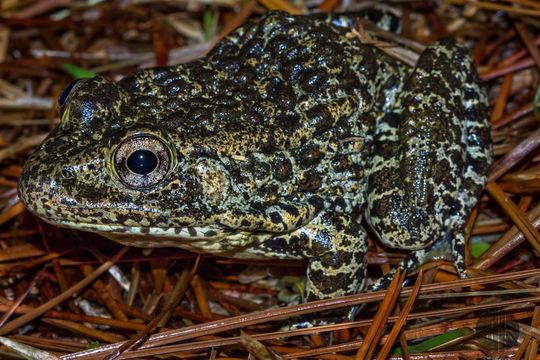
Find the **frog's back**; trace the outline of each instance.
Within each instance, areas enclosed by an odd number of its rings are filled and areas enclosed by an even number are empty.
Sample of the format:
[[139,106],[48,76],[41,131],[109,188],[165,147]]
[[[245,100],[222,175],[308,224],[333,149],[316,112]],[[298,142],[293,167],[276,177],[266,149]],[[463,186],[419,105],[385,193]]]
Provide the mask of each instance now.
[[[212,145],[230,151],[231,142],[235,144],[234,151],[240,154],[252,151],[296,148],[316,137],[339,140],[360,135],[357,113],[368,113],[375,101],[384,69],[388,68],[388,58],[383,59],[374,47],[361,45],[357,39],[346,37],[347,29],[332,25],[329,21],[305,16],[291,16],[275,11],[258,22],[244,25],[220,42],[205,59],[181,66],[146,70],[125,79],[120,84],[132,94],[135,103],[130,106],[165,127],[182,130],[181,137],[212,139]],[[256,144],[252,142],[253,137],[261,140]],[[365,123],[370,119],[360,119]]]

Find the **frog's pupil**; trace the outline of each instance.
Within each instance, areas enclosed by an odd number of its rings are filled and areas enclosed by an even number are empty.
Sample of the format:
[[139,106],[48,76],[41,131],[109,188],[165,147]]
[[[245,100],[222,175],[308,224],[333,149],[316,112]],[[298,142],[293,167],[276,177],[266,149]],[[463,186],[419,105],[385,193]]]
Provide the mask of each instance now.
[[140,149],[142,150],[137,150],[130,154],[126,161],[127,168],[134,173],[142,175],[146,175],[150,173],[155,170],[158,164],[158,159],[156,155],[152,151],[144,149]]

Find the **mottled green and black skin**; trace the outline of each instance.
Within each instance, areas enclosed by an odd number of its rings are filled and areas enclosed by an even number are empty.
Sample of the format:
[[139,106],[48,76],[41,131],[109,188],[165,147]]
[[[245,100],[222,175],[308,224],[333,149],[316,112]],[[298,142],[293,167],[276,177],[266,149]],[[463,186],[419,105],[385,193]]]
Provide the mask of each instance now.
[[[235,257],[309,259],[307,300],[354,293],[362,288],[366,274],[366,236],[361,224],[364,218],[384,244],[396,248],[414,250],[407,266],[414,266],[425,258],[425,249],[438,240],[451,245],[457,268],[463,271],[464,223],[484,184],[491,157],[486,95],[465,48],[450,39],[430,45],[412,70],[377,49],[346,36],[348,29],[333,21],[272,12],[257,22],[246,24],[221,41],[206,58],[183,65],[145,70],[114,83],[100,77],[79,81],[71,91],[62,109],[62,121],[26,163],[19,187],[20,197],[29,209],[50,223],[99,233],[128,245],[147,247],[181,247],[195,251]],[[134,149],[151,145],[161,165],[149,176],[137,177],[126,168],[125,159]]]

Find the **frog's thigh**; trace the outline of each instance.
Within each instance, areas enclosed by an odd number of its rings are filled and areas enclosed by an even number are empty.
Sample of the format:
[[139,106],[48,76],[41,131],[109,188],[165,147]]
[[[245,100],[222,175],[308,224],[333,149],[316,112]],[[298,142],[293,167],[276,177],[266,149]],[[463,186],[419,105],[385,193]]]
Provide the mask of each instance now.
[[277,255],[284,254],[292,256],[298,256],[309,259],[306,288],[306,300],[313,300],[327,298],[356,293],[363,287],[366,270],[366,262],[365,257],[367,250],[366,235],[358,220],[347,214],[321,214],[302,228],[292,232],[272,238],[257,246]]
[[[473,65],[465,49],[450,40],[427,48],[421,56],[393,110],[383,116],[375,136],[376,153],[370,166],[367,214],[367,219],[384,244],[392,247],[413,250],[428,247],[444,233],[456,232],[456,219],[466,217],[474,201],[470,199],[471,193],[463,190],[463,185],[467,154],[467,98],[483,101],[481,92],[473,93],[466,92],[466,81]],[[465,219],[459,219],[459,228]]]

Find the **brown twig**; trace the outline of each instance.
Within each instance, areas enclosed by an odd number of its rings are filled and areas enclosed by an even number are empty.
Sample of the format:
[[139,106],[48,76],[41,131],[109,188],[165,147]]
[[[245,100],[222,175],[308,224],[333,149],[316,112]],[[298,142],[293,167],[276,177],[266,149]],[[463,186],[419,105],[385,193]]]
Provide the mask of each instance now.
[[4,325],[0,330],[0,336],[7,334],[42,315],[46,312],[69,298],[74,294],[78,292],[90,284],[101,275],[105,272],[130,249],[124,246],[120,251],[109,260],[104,263],[89,276],[88,276],[61,294],[40,306],[33,311],[23,315],[12,321]]
[[383,301],[380,306],[379,310],[373,319],[373,323],[370,327],[356,355],[356,360],[370,359],[379,341],[383,334],[383,328],[399,296],[401,289],[401,285],[405,276],[405,272],[403,272],[398,268],[388,288],[388,291]]
[[385,341],[384,345],[377,356],[377,360],[382,360],[386,359],[390,352],[394,343],[406,321],[408,315],[412,308],[420,289],[422,282],[424,272],[420,271],[417,276],[412,292],[403,309],[401,314],[388,335]]

